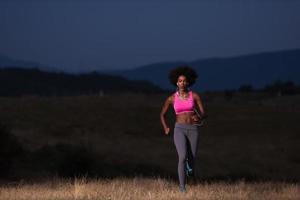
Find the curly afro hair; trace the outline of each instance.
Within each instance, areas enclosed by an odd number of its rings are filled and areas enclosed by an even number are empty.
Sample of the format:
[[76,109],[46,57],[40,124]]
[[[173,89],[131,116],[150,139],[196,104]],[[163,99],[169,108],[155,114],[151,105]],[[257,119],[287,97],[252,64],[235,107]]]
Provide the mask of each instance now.
[[169,75],[169,79],[172,85],[177,86],[178,77],[182,75],[186,77],[188,84],[188,86],[192,86],[195,82],[198,76],[195,70],[190,67],[186,65],[182,66],[177,67],[170,71]]

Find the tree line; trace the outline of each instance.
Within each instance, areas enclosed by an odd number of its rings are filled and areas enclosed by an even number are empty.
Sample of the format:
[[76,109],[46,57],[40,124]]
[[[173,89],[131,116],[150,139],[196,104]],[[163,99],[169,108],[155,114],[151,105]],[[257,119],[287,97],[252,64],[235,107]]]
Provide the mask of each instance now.
[[268,84],[264,87],[260,89],[254,89],[252,85],[246,84],[248,85],[243,85],[239,87],[238,92],[241,92],[248,93],[257,91],[262,92],[268,93],[268,94],[281,96],[282,95],[293,95],[300,94],[300,85],[295,84],[293,81],[287,81],[277,80],[270,84]]
[[140,93],[157,93],[163,91],[159,87],[154,85],[147,81],[131,81],[121,77],[117,76],[101,74],[97,72],[92,72],[84,74],[69,74],[62,72],[48,72],[42,71],[36,68],[29,69],[19,68],[13,68],[4,68],[0,69],[0,96],[19,96],[28,95],[51,96],[85,95],[96,94],[101,95],[111,93],[129,92]]

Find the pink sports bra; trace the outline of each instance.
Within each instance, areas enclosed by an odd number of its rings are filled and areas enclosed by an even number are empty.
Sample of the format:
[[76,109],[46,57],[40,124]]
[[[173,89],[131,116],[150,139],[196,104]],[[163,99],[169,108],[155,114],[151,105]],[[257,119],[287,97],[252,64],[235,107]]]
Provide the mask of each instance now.
[[174,96],[174,104],[173,104],[176,115],[187,112],[194,112],[194,102],[193,98],[192,91],[189,92],[189,96],[188,99],[180,99],[178,91],[177,91]]

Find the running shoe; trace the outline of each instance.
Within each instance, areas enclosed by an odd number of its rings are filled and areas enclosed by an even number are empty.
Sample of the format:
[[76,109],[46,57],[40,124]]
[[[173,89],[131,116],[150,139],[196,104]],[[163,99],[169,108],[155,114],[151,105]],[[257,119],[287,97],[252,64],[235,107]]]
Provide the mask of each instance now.
[[190,177],[194,176],[193,170],[188,161],[188,158],[185,162],[185,171],[187,176]]

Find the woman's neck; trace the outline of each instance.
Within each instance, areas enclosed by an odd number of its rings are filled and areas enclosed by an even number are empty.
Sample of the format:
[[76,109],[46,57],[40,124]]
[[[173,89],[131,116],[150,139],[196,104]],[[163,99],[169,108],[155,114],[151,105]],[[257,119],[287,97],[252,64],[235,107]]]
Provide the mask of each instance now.
[[179,97],[182,99],[186,99],[188,96],[188,90],[186,89],[179,89],[178,92]]
[[181,96],[182,95],[188,93],[188,89],[186,88],[182,88],[184,89],[179,89],[178,92]]

